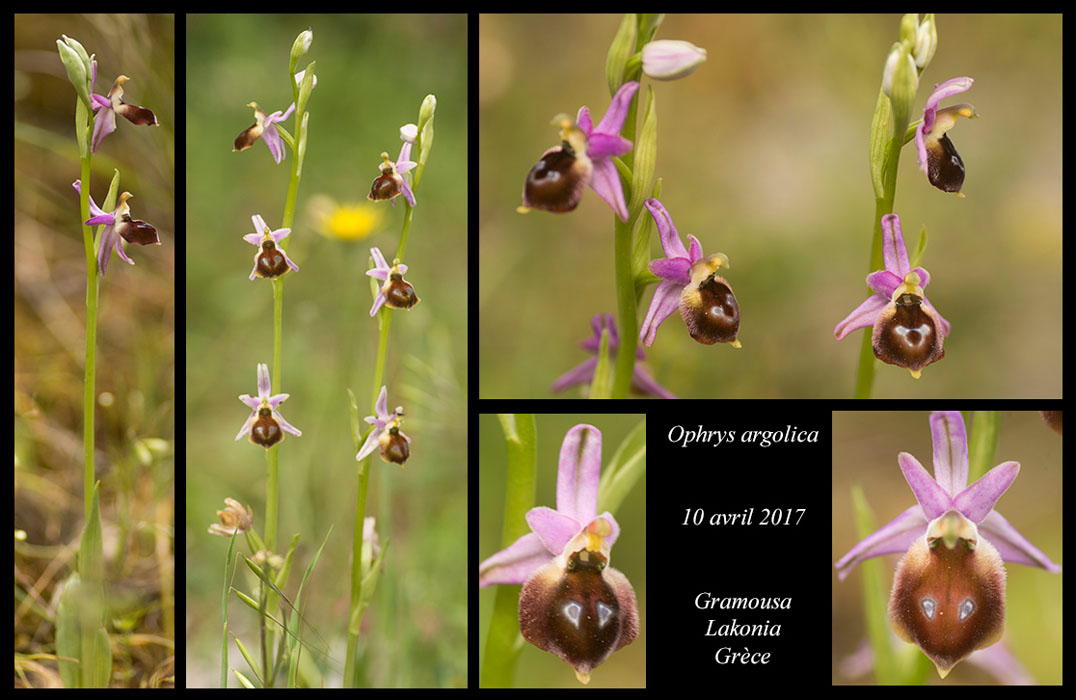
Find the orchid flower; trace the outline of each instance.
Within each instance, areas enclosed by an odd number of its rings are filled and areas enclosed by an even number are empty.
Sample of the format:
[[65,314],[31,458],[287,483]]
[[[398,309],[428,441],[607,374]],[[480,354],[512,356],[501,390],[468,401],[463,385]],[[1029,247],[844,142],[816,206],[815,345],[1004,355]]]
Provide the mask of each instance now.
[[525,212],[532,208],[561,213],[574,210],[580,201],[584,188],[588,185],[607,202],[621,221],[627,222],[628,213],[619,174],[612,158],[630,152],[633,146],[632,142],[620,135],[631,102],[639,87],[638,81],[630,81],[623,84],[614,96],[608,110],[599,124],[594,127],[588,107],[580,107],[574,124],[567,115],[558,116],[554,123],[561,127],[562,144],[547,150],[526,177],[520,211]]
[[284,250],[278,244],[290,234],[291,229],[284,228],[274,231],[268,226],[260,215],[252,215],[252,221],[255,229],[254,233],[244,235],[243,239],[247,242],[258,247],[259,251],[254,255],[254,264],[248,279],[253,280],[257,277],[271,279],[279,277],[290,269],[298,272],[299,267],[289,258]]
[[[274,160],[278,165],[282,162],[285,153],[283,140],[274,125],[286,121],[291,115],[296,107],[294,102],[283,112],[277,111],[267,115],[254,101],[246,106],[254,108],[255,123],[240,134],[235,140],[233,147],[233,152],[243,151],[250,147],[260,138],[265,142]],[[295,74],[296,83],[301,84],[305,71]],[[316,74],[313,79],[312,86],[316,86],[317,80]]]
[[375,406],[375,415],[363,419],[373,427],[356,456],[356,461],[361,461],[377,448],[383,461],[403,465],[409,457],[411,439],[399,430],[404,414],[403,407],[397,407],[391,414],[387,410],[387,388],[383,385]]
[[891,625],[903,640],[915,643],[934,661],[942,677],[972,651],[989,646],[1000,638],[1004,623],[1005,561],[1038,567],[1057,574],[1061,569],[993,508],[1018,474],[1021,465],[1012,461],[1002,462],[968,486],[969,458],[965,425],[960,412],[934,412],[930,417],[933,445],[933,478],[913,455],[901,452],[898,456],[899,465],[918,503],[858,543],[834,565],[842,581],[855,566],[866,559],[886,554],[905,552],[896,570],[889,611]]
[[209,534],[225,537],[231,537],[236,534],[249,531],[253,526],[253,512],[249,506],[245,507],[235,499],[225,497],[226,509],[217,511],[220,522],[211,524],[208,529]]
[[662,247],[667,257],[649,262],[650,271],[662,279],[655,291],[640,331],[640,340],[647,346],[653,345],[659,325],[678,307],[692,337],[698,342],[709,345],[718,342],[728,343],[735,348],[742,347],[737,338],[740,324],[740,312],[737,300],[727,281],[716,274],[719,267],[729,267],[728,258],[722,253],[703,258],[701,245],[694,236],[689,235],[690,250],[685,248],[670,215],[659,200],[650,197],[644,204],[657,224]]
[[407,179],[403,175],[417,166],[416,162],[410,160],[410,155],[413,143],[407,139],[411,132],[406,133],[401,128],[401,136],[404,140],[399,156],[395,162],[390,160],[388,153],[383,152],[381,156],[383,163],[379,166],[381,173],[373,182],[367,198],[371,201],[379,201],[390,200],[394,207],[396,203],[395,198],[401,193],[410,206],[416,206],[416,200]]
[[648,76],[658,80],[673,80],[685,77],[693,73],[707,59],[707,51],[687,41],[681,40],[657,40],[646,43],[641,50],[642,71]]
[[[124,92],[123,84],[130,79],[124,75],[119,75],[107,97],[97,94],[91,94],[92,108],[98,113],[95,119],[94,128],[91,140],[91,151],[96,152],[104,138],[116,129],[116,114],[121,115],[133,124],[140,125],[158,125],[157,118],[151,110],[138,106],[125,103],[122,99]],[[97,62],[92,60],[92,74],[91,93],[97,76]]]
[[367,275],[383,282],[379,289],[370,312],[372,318],[383,305],[396,309],[409,309],[420,301],[412,285],[402,278],[407,271],[408,266],[396,260],[390,267],[380,251],[377,247],[371,249],[371,255],[374,261],[374,267],[367,271]]
[[[141,245],[161,245],[156,228],[144,221],[132,219],[127,201],[134,196],[123,191],[113,212],[104,212],[89,196],[89,206],[92,217],[84,222],[86,226],[105,225],[98,243],[97,257],[99,273],[103,276],[107,269],[111,254],[114,250],[128,264],[135,264],[124,252],[121,239]],[[71,184],[77,192],[81,195],[81,180],[77,180]]]
[[834,327],[834,336],[839,341],[858,328],[873,327],[872,344],[875,356],[887,363],[907,368],[915,379],[920,377],[921,369],[944,357],[943,340],[950,334],[950,324],[934,308],[925,296],[924,289],[930,282],[930,275],[921,267],[911,269],[898,214],[888,214],[882,217],[884,269],[872,273],[865,278],[874,293]]
[[267,364],[258,364],[258,397],[253,397],[246,394],[239,396],[240,400],[253,410],[236,437],[236,442],[247,435],[250,442],[268,449],[284,439],[283,431],[300,437],[302,433],[287,422],[277,409],[279,405],[289,398],[289,394],[271,395],[271,386]]
[[971,77],[953,78],[937,86],[925,103],[921,125],[915,130],[915,138],[918,165],[933,186],[944,191],[960,194],[965,177],[965,168],[962,160],[946,133],[955,125],[958,117],[977,118],[978,114],[970,104],[960,104],[938,110],[937,106],[943,99],[970,89],[974,81]]
[[[550,389],[554,392],[559,392],[576,385],[590,385],[593,380],[598,359],[602,332],[604,328],[609,333],[608,350],[611,359],[615,358],[619,345],[619,338],[613,315],[608,313],[594,315],[591,320],[593,335],[580,342],[580,347],[595,355],[556,379]],[[644,364],[646,353],[638,346],[635,353],[637,358],[633,372],[631,387],[633,391],[643,395],[651,395],[659,398],[672,399],[678,398],[659,384],[647,371]]]
[[556,510],[543,506],[530,509],[525,517],[532,531],[479,564],[479,586],[484,587],[497,584],[524,584],[520,594],[519,615],[522,637],[537,647],[557,655],[573,667],[580,682],[588,683],[590,672],[615,651],[633,642],[638,632],[638,615],[634,591],[625,575],[609,566],[611,548],[621,531],[611,512],[597,513],[602,444],[600,431],[592,425],[580,424],[568,431],[562,444],[558,469]]

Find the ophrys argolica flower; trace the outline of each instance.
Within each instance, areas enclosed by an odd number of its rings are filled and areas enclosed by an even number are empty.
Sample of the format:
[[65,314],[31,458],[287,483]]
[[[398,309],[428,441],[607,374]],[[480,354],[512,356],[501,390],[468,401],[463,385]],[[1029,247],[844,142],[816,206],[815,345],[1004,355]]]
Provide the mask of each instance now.
[[950,324],[934,308],[925,296],[924,289],[930,282],[930,275],[921,267],[911,269],[898,214],[888,214],[882,217],[884,269],[871,273],[865,280],[875,293],[835,326],[834,335],[838,341],[859,328],[872,327],[872,345],[875,356],[884,362],[907,368],[914,378],[919,378],[922,368],[944,357],[943,341],[950,331]]
[[841,580],[861,561],[884,554],[905,553],[896,569],[889,607],[889,622],[903,640],[917,644],[933,660],[942,676],[974,650],[991,645],[999,639],[1004,625],[1005,573],[1002,560],[1033,566],[1055,573],[1061,570],[993,508],[1018,475],[1020,464],[1011,460],[998,465],[968,486],[969,460],[965,425],[960,412],[934,412],[930,417],[933,446],[933,478],[912,454],[899,453],[898,464],[918,503],[861,541],[834,565]]
[[291,229],[285,228],[274,231],[268,226],[260,215],[252,215],[252,221],[255,228],[255,233],[243,235],[243,239],[249,243],[260,248],[259,252],[255,254],[253,267],[248,279],[253,280],[257,277],[271,279],[279,277],[290,269],[298,271],[299,267],[289,258],[284,250],[278,244],[289,235]]
[[279,405],[289,398],[289,394],[271,395],[271,386],[267,364],[258,364],[258,397],[243,394],[238,398],[253,410],[236,437],[236,442],[246,435],[251,443],[268,449],[284,439],[283,432],[288,432],[296,436],[301,436],[301,432],[286,421],[277,409]]
[[412,145],[410,141],[405,140],[398,157],[396,161],[390,160],[388,153],[383,152],[381,156],[383,163],[379,166],[381,174],[372,182],[371,189],[367,199],[371,201],[381,201],[390,200],[395,207],[395,198],[402,194],[410,206],[414,207],[416,203],[414,195],[407,180],[403,175],[418,165],[410,159]]
[[921,125],[915,130],[915,138],[918,165],[933,186],[944,191],[960,194],[965,177],[964,163],[946,133],[955,126],[958,117],[977,118],[977,114],[971,105],[961,104],[940,109],[936,108],[942,100],[970,89],[974,81],[970,76],[952,79],[936,86],[925,105]]
[[523,190],[521,212],[538,209],[559,213],[572,211],[576,208],[587,184],[606,201],[622,222],[628,220],[628,212],[619,175],[612,158],[630,152],[633,146],[632,142],[620,135],[631,101],[639,87],[638,81],[630,81],[623,84],[614,96],[608,110],[599,124],[594,127],[587,106],[580,107],[574,124],[567,114],[557,117],[554,123],[561,128],[562,144],[546,151],[527,176]]
[[[133,219],[130,215],[130,208],[127,201],[134,196],[124,191],[120,196],[115,209],[111,213],[101,210],[90,195],[89,206],[92,217],[84,222],[87,226],[104,225],[97,249],[98,268],[101,275],[105,274],[113,250],[126,262],[133,265],[134,263],[124,252],[121,238],[127,242],[142,245],[161,245],[156,228],[144,221]],[[76,180],[73,184],[74,189],[81,194],[81,180]]]
[[409,268],[398,260],[390,267],[378,248],[371,248],[371,255],[374,261],[374,267],[367,271],[367,275],[383,282],[376,296],[370,312],[372,318],[383,305],[396,309],[409,309],[420,301],[412,285],[402,278]]
[[[116,129],[116,114],[119,114],[135,125],[159,125],[154,113],[146,108],[126,103],[122,99],[124,92],[123,84],[131,79],[124,75],[119,75],[107,97],[93,93],[91,97],[93,109],[97,111],[91,142],[91,151],[96,152],[104,138]],[[97,62],[93,61],[93,80],[95,83],[97,71]]]
[[638,633],[638,614],[634,590],[625,575],[609,566],[611,549],[621,530],[610,512],[597,515],[598,488],[600,479],[602,438],[599,429],[582,423],[568,431],[562,445],[558,468],[556,510],[544,506],[531,509],[525,517],[532,531],[480,564],[480,587],[498,584],[523,584],[518,608],[522,637],[539,648],[557,655],[573,667],[580,682],[588,683],[591,672],[615,651],[631,643]]
[[678,308],[693,339],[703,344],[727,343],[736,348],[742,347],[737,338],[740,325],[740,312],[737,300],[728,282],[716,274],[719,268],[729,266],[728,258],[722,253],[703,258],[701,245],[694,236],[689,235],[690,249],[685,249],[670,215],[659,200],[651,198],[644,204],[657,224],[662,247],[667,257],[649,262],[650,271],[663,280],[657,286],[640,331],[640,340],[647,346],[653,345],[659,325]]
[[[255,123],[242,132],[235,140],[233,146],[233,152],[244,151],[253,145],[259,138],[264,141],[270,151],[274,160],[278,165],[282,162],[285,153],[283,140],[274,125],[286,121],[291,115],[296,107],[294,101],[284,112],[276,111],[267,115],[254,101],[246,105],[254,109]],[[301,84],[306,71],[301,71],[295,75],[296,84]],[[313,78],[312,86],[316,86],[317,80],[316,74]]]
[[378,448],[382,461],[403,465],[409,457],[411,440],[407,435],[401,432],[400,428],[404,414],[402,407],[397,407],[391,414],[387,410],[387,387],[383,386],[375,406],[375,415],[363,419],[373,427],[356,456],[359,462]]

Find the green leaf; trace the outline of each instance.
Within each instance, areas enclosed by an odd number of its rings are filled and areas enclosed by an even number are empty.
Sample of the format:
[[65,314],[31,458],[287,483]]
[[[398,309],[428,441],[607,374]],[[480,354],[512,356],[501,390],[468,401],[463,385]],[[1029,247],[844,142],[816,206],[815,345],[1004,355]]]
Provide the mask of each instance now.
[[248,665],[258,682],[264,685],[264,682],[257,668],[258,664],[242,642],[236,635],[232,634],[232,637],[245,660],[247,661]]
[[75,128],[80,157],[82,159],[90,158],[90,152],[92,128],[90,117],[90,109],[80,99],[76,103]]
[[256,686],[251,683],[241,672],[233,668],[233,673],[244,687],[250,689],[254,689]]
[[642,123],[637,142],[634,146],[634,157],[631,181],[631,193],[629,209],[629,216],[633,218],[639,214],[644,202],[649,195],[652,180],[656,169],[657,140],[657,121],[653,87],[647,86],[647,100]]
[[109,636],[105,627],[98,627],[95,636],[94,664],[92,668],[92,677],[87,685],[88,687],[101,688],[107,687],[110,678],[112,666],[112,651]]
[[320,557],[332,531],[331,525],[321,545],[317,550],[306,570],[296,594],[289,621],[289,648],[292,653],[290,661],[288,687],[296,687],[299,658],[298,648],[300,620],[299,608],[304,587]]
[[64,688],[80,688],[81,630],[78,610],[80,599],[81,580],[78,573],[72,573],[66,580],[57,608],[56,621],[56,651],[61,678]]
[[610,47],[606,61],[606,74],[610,95],[614,95],[625,81],[625,67],[629,57],[634,51],[636,37],[637,19],[634,14],[626,14],[623,19]]
[[598,511],[608,511],[614,514],[627,495],[639,480],[645,476],[646,468],[646,422],[644,418],[621,443],[618,447],[608,465],[603,468],[598,491]]
[[81,537],[80,548],[78,556],[78,569],[83,581],[90,583],[99,583],[103,581],[104,575],[102,530],[99,507],[99,481],[94,486],[91,502],[91,509]]
[[609,334],[608,329],[603,328],[601,336],[596,365],[591,385],[589,398],[595,399],[611,398],[613,376],[609,352]]
[[914,254],[910,263],[910,267],[914,269],[916,267],[920,265],[927,245],[927,229],[923,224]]
[[893,118],[891,105],[889,99],[880,87],[875,111],[872,120],[870,132],[870,146],[869,150],[871,179],[876,199],[880,199],[884,196],[883,175],[885,168],[886,155],[890,138],[891,125]]
[[306,104],[313,88],[314,70],[315,62],[311,62],[306,68],[299,90],[298,100],[296,106],[296,114],[305,114]]
[[1000,414],[996,411],[975,411],[969,438],[969,483],[973,483],[995,465],[995,458],[998,441],[1000,424]]
[[639,40],[637,44],[640,48],[651,41],[655,35],[665,16],[665,13],[643,13],[638,16],[638,34]]
[[296,177],[301,176],[308,138],[308,127],[309,113],[304,113],[300,129],[297,157],[297,168]]

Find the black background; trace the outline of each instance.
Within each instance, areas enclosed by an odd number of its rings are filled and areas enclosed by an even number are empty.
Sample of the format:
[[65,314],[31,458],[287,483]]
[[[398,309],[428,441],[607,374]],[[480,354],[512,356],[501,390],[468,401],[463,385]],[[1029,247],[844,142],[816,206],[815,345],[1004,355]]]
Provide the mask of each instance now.
[[[661,411],[656,403],[648,406],[647,443],[648,532],[649,630],[648,669],[652,687],[698,687],[729,679],[787,683],[829,682],[829,612],[827,603],[832,564],[829,560],[831,415],[805,404],[766,402],[678,402]],[[790,610],[699,610],[694,603],[700,592],[715,598],[792,598]],[[745,430],[784,430],[787,424],[799,430],[819,431],[816,443],[773,443],[768,447],[740,442]],[[736,432],[736,441],[715,447],[709,441],[683,446],[669,442],[669,430],[675,426]],[[737,624],[780,624],[780,636],[704,636],[711,618],[714,631],[735,618]],[[738,652],[770,652],[766,665],[718,664],[714,654],[724,646]],[[711,513],[742,513],[753,506],[752,525],[708,525]],[[763,509],[792,509],[792,525],[762,525]],[[706,516],[702,525],[683,525],[688,511],[702,508]],[[798,507],[807,509],[797,525]]]

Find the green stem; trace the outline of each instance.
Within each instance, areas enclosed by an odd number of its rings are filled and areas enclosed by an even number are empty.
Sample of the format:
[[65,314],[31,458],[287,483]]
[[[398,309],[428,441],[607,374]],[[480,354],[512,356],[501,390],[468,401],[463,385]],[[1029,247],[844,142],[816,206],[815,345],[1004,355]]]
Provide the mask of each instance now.
[[619,332],[619,345],[615,365],[612,398],[626,398],[630,388],[636,357],[638,330],[635,287],[632,266],[632,220],[626,223],[614,216],[615,246],[615,271],[618,317],[620,325]]
[[[87,276],[86,299],[86,313],[84,396],[84,510],[87,520],[90,512],[95,474],[94,464],[95,384],[95,355],[99,285],[97,262],[95,253],[93,227],[83,224],[82,228],[85,248]],[[83,223],[90,218],[89,201],[91,166],[91,156],[88,152],[81,160],[80,216]],[[90,129],[88,125],[77,125],[76,128]]]
[[[907,119],[902,120],[894,114],[895,123],[886,156],[886,166],[883,176],[883,193],[876,200],[869,273],[883,268],[883,235],[881,223],[882,217],[893,212],[898,168],[901,149],[906,142],[905,133],[907,126]],[[855,398],[870,398],[874,377],[875,361],[869,328],[863,335],[856,378]]]
[[[536,473],[537,455],[535,418],[532,414],[500,415],[500,419],[505,435],[507,459],[504,518],[501,541],[502,547],[507,547],[529,531],[525,517],[528,510],[534,506],[536,490]],[[480,687],[512,687],[515,663],[521,648],[518,618],[518,606],[519,586],[498,585],[488,633],[480,683]]]

